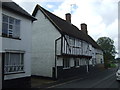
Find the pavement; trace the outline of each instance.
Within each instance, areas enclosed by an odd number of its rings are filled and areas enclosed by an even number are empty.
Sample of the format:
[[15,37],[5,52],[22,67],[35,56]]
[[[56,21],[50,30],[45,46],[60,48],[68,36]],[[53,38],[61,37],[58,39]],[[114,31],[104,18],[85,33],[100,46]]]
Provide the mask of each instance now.
[[33,88],[42,87],[51,83],[55,83],[56,81],[49,78],[39,77],[31,77],[31,87]]
[[84,75],[80,75],[72,77],[69,77],[64,79],[54,80],[49,78],[39,77],[32,77],[31,80],[31,87],[34,88],[43,88],[50,87],[54,85],[54,86],[58,84],[70,82],[76,81],[77,79],[81,80],[87,78],[89,77],[87,76],[92,76],[93,74],[102,72],[106,70],[107,70],[109,69],[105,69],[103,70],[89,73],[87,73]]

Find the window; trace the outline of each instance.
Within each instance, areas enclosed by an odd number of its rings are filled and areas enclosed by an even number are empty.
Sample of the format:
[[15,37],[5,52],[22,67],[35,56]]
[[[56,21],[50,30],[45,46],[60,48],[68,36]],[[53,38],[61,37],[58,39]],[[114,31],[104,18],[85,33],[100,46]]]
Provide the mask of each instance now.
[[6,54],[5,52],[5,56],[4,69],[4,73],[7,74],[12,73],[23,72],[24,70],[24,53],[13,53],[7,52]]
[[78,47],[79,47],[79,43],[78,39],[75,39],[75,46]]
[[3,14],[2,17],[2,36],[7,37],[20,38],[20,20],[16,19],[12,17],[10,17],[6,15]]
[[74,60],[74,66],[77,66],[75,67],[79,66],[79,59],[78,58]]
[[63,68],[69,68],[70,66],[70,60],[68,58],[64,58],[63,61]]
[[70,46],[75,46],[75,39],[71,37],[69,37],[69,40]]

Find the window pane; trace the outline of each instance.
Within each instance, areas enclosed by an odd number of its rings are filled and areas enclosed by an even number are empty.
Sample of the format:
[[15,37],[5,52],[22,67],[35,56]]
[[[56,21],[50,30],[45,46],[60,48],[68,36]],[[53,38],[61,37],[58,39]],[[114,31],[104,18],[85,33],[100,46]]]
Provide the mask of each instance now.
[[68,58],[64,58],[63,61],[63,67],[66,68],[70,67],[70,62]]
[[20,20],[15,19],[17,20],[15,20],[15,25],[20,25]]
[[24,63],[24,54],[21,54],[21,65],[25,64]]
[[12,35],[13,33],[13,31],[11,30],[9,30],[9,35]]
[[14,24],[14,18],[10,17],[9,18],[9,22],[10,24]]
[[2,33],[7,34],[8,34],[8,24],[4,23],[2,23]]
[[20,27],[19,26],[15,26],[15,29],[13,29],[13,37],[19,38],[20,36]]
[[5,65],[8,65],[9,63],[9,53],[6,53],[5,56]]
[[13,25],[9,25],[9,29],[13,29]]
[[16,53],[12,54],[11,55],[10,61],[11,60],[12,61],[12,65],[19,65],[20,63],[20,54],[14,54]]
[[[16,19],[15,18],[4,15],[3,16],[3,22],[2,27],[3,25],[2,31],[2,35],[5,36],[13,37],[18,38],[20,37],[20,20]],[[9,21],[9,22],[8,23],[8,21]]]
[[8,16],[4,15],[3,16],[3,22],[8,22]]

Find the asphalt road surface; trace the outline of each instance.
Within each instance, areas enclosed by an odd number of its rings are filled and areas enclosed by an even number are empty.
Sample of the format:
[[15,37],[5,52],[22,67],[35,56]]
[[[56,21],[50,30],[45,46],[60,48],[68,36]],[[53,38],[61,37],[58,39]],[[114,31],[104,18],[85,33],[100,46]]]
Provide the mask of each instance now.
[[109,69],[98,73],[96,73],[85,78],[80,78],[66,82],[58,84],[59,85],[54,85],[47,88],[119,88],[120,90],[120,81],[116,81],[116,76],[115,75],[116,69]]

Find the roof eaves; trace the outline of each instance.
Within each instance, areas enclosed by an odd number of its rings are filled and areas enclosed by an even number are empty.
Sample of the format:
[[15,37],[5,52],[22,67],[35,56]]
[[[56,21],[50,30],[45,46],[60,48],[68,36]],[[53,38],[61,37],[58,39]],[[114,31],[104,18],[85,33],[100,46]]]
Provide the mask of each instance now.
[[2,8],[6,9],[10,11],[21,15],[33,21],[38,20],[36,18],[32,16],[21,7],[15,3],[13,2],[1,2],[4,3],[13,3],[18,7],[24,11],[26,13],[21,12],[10,7],[4,4],[2,4]]

